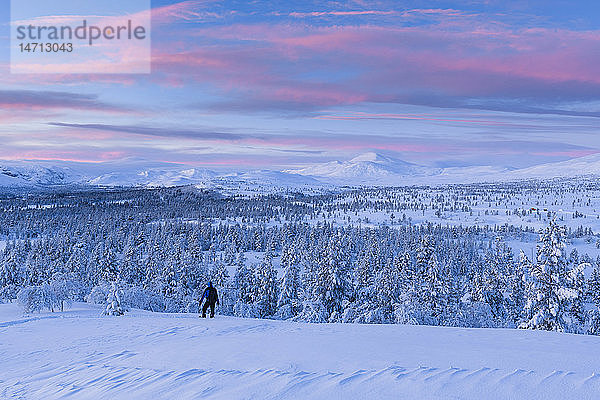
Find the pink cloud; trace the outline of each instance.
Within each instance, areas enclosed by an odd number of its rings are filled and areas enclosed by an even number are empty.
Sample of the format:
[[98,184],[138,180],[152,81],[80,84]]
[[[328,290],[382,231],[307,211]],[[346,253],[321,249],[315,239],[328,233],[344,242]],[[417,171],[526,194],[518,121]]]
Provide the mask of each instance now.
[[[188,45],[185,54],[173,53],[164,45],[157,51],[154,59],[157,72],[174,81],[192,79],[210,83],[228,92],[246,93],[250,98],[268,101],[291,101],[319,105],[350,104],[368,101],[394,101],[406,93],[433,92],[445,96],[505,96],[518,98],[523,96],[554,97],[552,90],[571,96],[585,95],[584,83],[600,84],[600,76],[596,72],[600,65],[600,58],[595,51],[600,45],[600,31],[579,31],[539,29],[512,29],[492,23],[473,25],[469,16],[462,20],[456,10],[421,10],[422,13],[445,13],[458,16],[451,30],[442,25],[422,27],[380,26],[371,25],[312,27],[285,24],[277,25],[268,24],[234,25],[195,29],[195,36],[210,42],[228,41],[219,46],[207,44]],[[324,79],[306,78],[301,75],[318,70]],[[553,83],[559,83],[565,87],[555,88]]]
[[185,21],[190,22],[199,22],[208,19],[220,18],[221,16],[217,13],[209,11],[216,0],[208,0],[202,1],[192,0],[188,0],[160,7],[153,8],[152,13],[152,19],[153,23],[162,24]]
[[400,13],[397,11],[391,11],[369,10],[364,10],[360,11],[325,11],[303,12],[293,12],[288,15],[295,17],[308,17],[329,16],[327,15],[336,16],[351,16],[374,15],[396,15]]
[[[480,97],[518,99],[531,98],[552,101],[559,98],[574,101],[593,96],[600,87],[600,53],[600,31],[513,27],[495,20],[494,16],[470,14],[454,9],[375,10],[371,9],[300,12],[291,14],[296,17],[388,15],[400,18],[396,25],[352,24],[345,25],[313,26],[299,22],[215,25],[187,24],[219,16],[210,14],[215,2],[190,0],[152,9],[153,22],[177,29],[177,35],[167,34],[155,37],[152,76],[80,75],[18,77],[19,81],[32,83],[81,82],[106,82],[126,85],[149,80],[163,85],[184,87],[193,83],[205,84],[213,89],[217,97],[224,98],[223,106],[253,107],[286,107],[304,109],[368,102],[399,102],[458,107],[451,99],[458,97],[468,99]],[[402,24],[413,18],[427,17],[427,25]]]
[[52,150],[40,149],[18,150],[13,150],[3,151],[0,159],[7,160],[36,160],[59,161],[85,162],[88,163],[97,163],[105,161],[116,160],[121,159],[127,155],[126,153],[113,151],[105,152],[91,151],[82,149],[72,150]]
[[401,16],[405,18],[411,18],[417,16],[440,17],[460,17],[473,16],[476,14],[468,14],[459,10],[451,9],[432,9],[412,9],[399,11],[397,10],[364,10],[342,11],[323,11],[301,12],[292,12],[286,15],[299,18],[310,17],[333,16],[354,16],[377,15],[381,16],[392,15]]

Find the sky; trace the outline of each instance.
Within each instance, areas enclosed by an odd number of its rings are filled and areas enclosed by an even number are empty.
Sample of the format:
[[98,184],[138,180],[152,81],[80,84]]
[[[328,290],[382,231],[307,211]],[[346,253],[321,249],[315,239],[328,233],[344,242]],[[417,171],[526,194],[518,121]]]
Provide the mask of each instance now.
[[188,164],[215,169],[282,169],[335,160],[345,160],[370,150],[422,165],[439,166],[491,165],[517,168],[600,153],[600,2],[583,0],[341,1],[152,1],[152,59],[151,74],[10,74],[10,2],[2,0],[0,8],[0,160],[64,160],[89,162],[131,160]]

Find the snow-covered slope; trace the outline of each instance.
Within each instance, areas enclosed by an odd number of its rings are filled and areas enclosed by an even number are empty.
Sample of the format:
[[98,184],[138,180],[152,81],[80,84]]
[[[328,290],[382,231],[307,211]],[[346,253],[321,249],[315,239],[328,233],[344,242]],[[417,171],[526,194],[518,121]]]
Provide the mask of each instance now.
[[140,160],[128,160],[120,162],[90,163],[55,161],[0,161],[0,186],[24,187],[31,186],[84,185],[116,186],[170,186],[194,184],[199,184],[214,178],[217,174],[209,170],[178,164],[147,162]]
[[378,182],[392,183],[403,177],[410,176],[422,176],[431,175],[437,172],[437,170],[385,156],[374,152],[369,152],[360,155],[348,161],[334,161],[315,165],[300,169],[290,170],[284,172],[330,179],[346,183],[359,184]]
[[528,168],[513,171],[510,175],[520,178],[543,178],[566,177],[573,177],[585,175],[600,175],[600,154],[594,154],[589,156],[581,157],[561,162],[544,164]]
[[305,185],[320,185],[321,183],[317,180],[311,177],[301,176],[284,172],[265,170],[256,170],[247,172],[225,174],[218,177],[222,180],[231,180],[241,182],[245,182],[249,184],[264,185],[276,185],[288,187],[295,187]]
[[23,317],[14,304],[0,304],[0,398],[41,399],[194,399],[201,398],[233,400],[238,399],[488,399],[534,400],[569,399],[588,400],[597,399],[600,392],[600,337],[571,335],[552,332],[494,329],[469,329],[422,326],[294,323],[283,321],[243,319],[219,316],[214,319],[199,319],[196,314],[157,314],[134,310],[121,317],[100,317],[100,309],[77,303],[76,309],[62,313],[44,313]]
[[81,180],[82,176],[71,168],[66,166],[54,165],[50,163],[6,162],[0,162],[0,186],[28,186],[39,185],[41,186],[69,184]]
[[378,153],[369,152],[360,155],[348,161],[334,161],[310,166],[305,168],[285,171],[286,172],[315,177],[331,183],[345,185],[351,184],[356,185],[367,185],[374,186],[387,185],[391,186],[398,185],[460,183],[483,181],[490,179],[499,179],[512,172],[506,167],[482,166],[473,166],[438,168],[422,166],[385,156]]
[[141,186],[145,187],[195,185],[205,188],[222,188],[233,191],[238,190],[268,192],[277,189],[291,189],[318,188],[327,186],[313,178],[278,171],[264,170],[230,173],[219,173],[206,169],[180,164],[159,163],[140,160],[131,160],[120,162],[89,163],[38,161],[7,162],[0,160],[0,187],[35,187],[69,185],[118,186]]
[[113,186],[177,186],[195,184],[200,184],[209,181],[217,175],[209,170],[185,167],[172,168],[141,168],[129,170],[125,170],[115,169],[115,172],[107,172],[100,175],[86,179],[85,183],[90,185]]
[[300,168],[281,171],[263,170],[222,173],[181,164],[149,162],[142,160],[130,160],[100,163],[85,163],[54,161],[26,161],[16,162],[0,161],[0,187],[52,186],[69,184],[111,186],[171,186],[192,184],[207,188],[217,188],[224,187],[235,191],[239,186],[244,191],[266,191],[276,189],[318,190],[331,185],[337,186],[348,185],[391,186],[504,181],[538,178],[572,177],[584,175],[600,175],[600,154],[593,155],[556,163],[545,164],[523,169],[513,169],[495,166],[475,166],[436,168],[414,164],[369,151],[348,161],[333,161]]
[[346,162],[335,161],[314,165],[304,168],[285,171],[292,173],[323,179],[331,183],[342,184],[371,185],[395,185],[465,183],[520,180],[537,178],[542,179],[547,179],[559,177],[573,177],[585,175],[600,175],[600,154],[583,157],[561,162],[544,164],[528,168],[519,169],[497,166],[474,166],[435,168],[425,167],[380,155],[376,153],[366,153]]

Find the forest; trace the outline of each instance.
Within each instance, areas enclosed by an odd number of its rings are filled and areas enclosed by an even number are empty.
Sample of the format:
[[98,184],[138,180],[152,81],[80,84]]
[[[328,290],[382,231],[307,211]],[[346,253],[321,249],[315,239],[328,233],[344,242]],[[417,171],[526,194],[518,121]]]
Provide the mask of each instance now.
[[[590,225],[575,226],[572,221],[595,220],[590,191],[573,189],[573,181],[562,182],[468,186],[441,189],[427,187],[362,190],[348,189],[310,196],[297,193],[227,196],[193,187],[90,189],[66,188],[52,191],[4,192],[0,198],[0,302],[18,301],[26,312],[62,309],[77,300],[106,305],[109,313],[120,314],[129,307],[162,312],[198,312],[199,297],[209,280],[218,289],[221,302],[217,313],[245,317],[283,319],[312,322],[370,323],[542,329],[576,333],[600,334],[600,261],[571,245],[578,239],[592,245],[598,241]],[[510,213],[532,223],[499,224],[484,217]],[[536,242],[533,251],[518,251],[507,243]],[[538,205],[531,207],[523,198],[533,196]],[[473,222],[461,217],[485,216]]]

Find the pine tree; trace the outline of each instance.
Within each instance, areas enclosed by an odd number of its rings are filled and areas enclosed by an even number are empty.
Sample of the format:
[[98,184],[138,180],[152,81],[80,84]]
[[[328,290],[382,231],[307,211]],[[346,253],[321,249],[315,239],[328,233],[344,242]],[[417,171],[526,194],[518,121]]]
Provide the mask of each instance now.
[[277,306],[277,276],[272,264],[272,257],[270,251],[267,251],[263,261],[255,270],[255,288],[256,292],[255,303],[259,312],[261,317],[273,316],[276,312]]
[[421,241],[420,246],[417,252],[416,263],[417,274],[422,274],[427,270],[431,260],[435,252],[435,247],[434,240],[431,236],[427,235],[422,238]]
[[509,291],[507,308],[508,310],[508,317],[512,326],[517,327],[523,322],[526,316],[525,311],[527,288],[526,286],[527,274],[531,267],[531,262],[522,250],[520,252],[519,262],[514,265],[508,276],[508,281]]
[[254,271],[243,263],[240,263],[238,266],[234,275],[234,286],[236,290],[238,300],[244,304],[250,304],[254,302],[255,296],[255,290],[257,285],[254,282]]
[[138,249],[132,241],[126,246],[123,257],[120,267],[120,271],[122,271],[122,277],[124,282],[131,284],[139,284],[143,282],[145,278],[145,273],[143,266],[139,257]]
[[344,308],[352,308],[350,311],[346,310],[343,318],[343,322],[358,322],[363,323],[370,322],[373,310],[377,309],[377,291],[375,287],[375,266],[376,262],[372,250],[361,254],[358,260],[354,273],[354,283],[352,293],[348,293],[349,297],[355,298],[352,303]]
[[288,319],[294,317],[299,312],[300,304],[299,296],[300,286],[300,278],[299,273],[300,273],[298,265],[290,260],[290,261],[284,269],[279,289],[279,294],[277,304],[278,316],[283,319]]
[[83,243],[78,243],[73,246],[70,258],[67,260],[66,268],[68,272],[77,276],[81,279],[85,279],[85,269],[88,255],[86,253]]
[[110,291],[107,300],[106,306],[104,311],[104,315],[119,316],[124,314],[124,310],[121,304],[121,300],[122,292],[119,288],[116,282],[112,282]]
[[343,305],[348,296],[351,286],[349,278],[349,260],[345,250],[346,249],[339,236],[329,240],[326,251],[325,256],[322,260],[322,265],[318,272],[318,282],[319,288],[317,292],[318,299],[323,305],[327,311],[331,322],[339,321],[343,313]]
[[591,302],[595,304],[600,306],[600,266],[596,264],[596,267],[592,271],[588,280],[587,287],[587,295]]
[[501,326],[506,322],[507,306],[504,297],[507,286],[505,280],[509,270],[512,266],[512,252],[499,236],[495,241],[491,250],[487,253],[485,262],[479,270],[475,272],[471,287],[471,298],[475,301],[483,302],[489,305],[495,325]]
[[445,272],[440,266],[434,253],[427,266],[425,279],[421,284],[421,297],[422,305],[426,311],[424,317],[424,322],[431,325],[439,325],[443,322],[448,301],[449,287]]
[[110,248],[106,248],[102,262],[102,278],[107,282],[116,282],[120,276],[119,271],[117,258],[115,252]]
[[219,260],[210,271],[209,278],[210,276],[210,280],[215,287],[222,287],[220,288],[226,287],[229,278],[229,274],[224,264]]
[[376,281],[376,295],[378,306],[382,311],[383,320],[379,322],[391,322],[395,320],[395,311],[399,306],[401,289],[404,285],[403,278],[403,273],[408,267],[410,263],[410,256],[408,253],[403,255],[398,255],[384,265],[384,269],[377,274]]
[[600,335],[600,266],[596,265],[596,266],[593,270],[587,283],[587,296],[590,301],[594,306],[589,312],[588,315],[590,323],[587,333],[595,335]]
[[236,250],[234,245],[230,243],[230,245],[226,247],[225,252],[224,250],[223,260],[226,265],[233,265],[235,260],[235,252]]
[[525,306],[526,314],[526,321],[521,324],[520,328],[549,330],[567,332],[577,330],[577,325],[573,310],[574,305],[581,300],[579,296],[581,289],[577,286],[580,282],[579,278],[581,271],[580,267],[573,268],[569,265],[565,252],[565,228],[558,225],[553,219],[549,226],[540,236],[540,242],[537,249],[537,262],[530,265],[529,280],[527,291],[527,301]]
[[160,278],[161,288],[162,294],[167,297],[172,298],[176,296],[177,292],[177,288],[179,280],[178,272],[181,264],[180,259],[180,254],[176,248],[171,257],[163,264],[163,268],[161,272]]
[[8,250],[8,256],[2,261],[0,261],[0,299],[13,300],[16,296],[18,292],[18,288],[21,284],[21,280],[14,250]]

